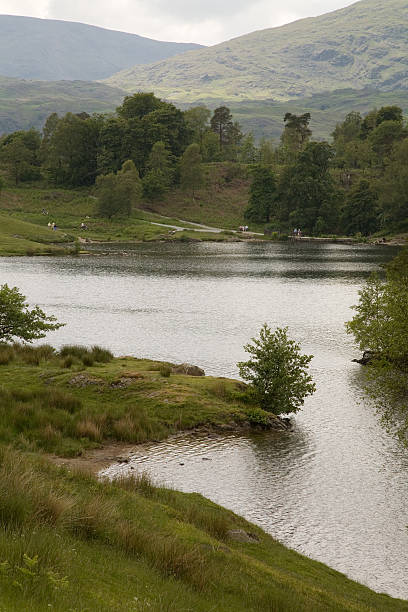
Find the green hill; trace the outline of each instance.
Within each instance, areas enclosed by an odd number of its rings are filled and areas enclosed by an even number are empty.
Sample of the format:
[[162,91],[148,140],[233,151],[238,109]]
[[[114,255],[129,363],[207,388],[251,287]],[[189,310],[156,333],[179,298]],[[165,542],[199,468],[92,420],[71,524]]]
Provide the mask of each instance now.
[[103,79],[123,69],[138,64],[151,63],[201,46],[191,43],[179,43],[158,41],[132,34],[72,22],[5,15],[0,15],[0,75],[21,78],[47,80],[92,80]]
[[108,83],[129,90],[153,90],[158,95],[180,102],[191,102],[209,99],[227,101],[258,100],[287,100],[342,88],[362,89],[367,88],[385,91],[408,89],[408,5],[406,0],[363,0],[348,7],[319,17],[303,19],[278,28],[261,30],[212,47],[194,51],[146,66],[125,70],[107,80]]
[[0,134],[33,127],[41,129],[47,117],[54,112],[61,114],[68,112],[109,112],[114,110],[123,100],[126,93],[119,89],[107,86],[103,84],[83,81],[59,81],[55,82],[37,81],[27,81],[4,77],[0,77]]

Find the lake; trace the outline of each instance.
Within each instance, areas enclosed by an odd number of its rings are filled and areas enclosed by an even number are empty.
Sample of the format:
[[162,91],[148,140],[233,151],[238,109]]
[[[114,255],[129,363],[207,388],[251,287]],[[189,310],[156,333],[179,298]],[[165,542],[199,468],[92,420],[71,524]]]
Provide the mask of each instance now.
[[[157,480],[186,491],[198,491],[254,522],[293,549],[324,562],[376,590],[407,599],[408,547],[408,453],[379,425],[378,418],[363,397],[361,366],[350,361],[359,354],[344,328],[344,322],[352,317],[350,306],[358,301],[358,293],[369,273],[396,254],[390,247],[289,242],[285,243],[157,243],[104,247],[107,255],[91,255],[75,258],[0,258],[0,280],[19,287],[31,303],[38,303],[47,313],[54,314],[67,325],[47,338],[55,347],[67,343],[100,344],[117,353],[199,365],[210,375],[237,377],[236,362],[245,358],[244,346],[266,321],[271,327],[289,326],[289,335],[301,343],[303,351],[315,355],[310,368],[317,384],[317,392],[306,400],[304,410],[295,417],[293,431],[277,434],[183,436],[157,444],[146,445],[135,451],[132,465],[150,471]],[[111,467],[110,474],[131,466]]]

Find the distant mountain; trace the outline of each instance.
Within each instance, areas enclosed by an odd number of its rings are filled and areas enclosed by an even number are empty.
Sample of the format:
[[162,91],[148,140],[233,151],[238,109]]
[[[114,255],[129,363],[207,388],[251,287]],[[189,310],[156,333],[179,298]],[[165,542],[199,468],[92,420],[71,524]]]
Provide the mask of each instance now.
[[255,32],[212,47],[194,51],[149,65],[125,70],[107,80],[108,83],[128,90],[147,89],[174,101],[183,102],[206,101],[285,100],[343,88],[361,89],[368,88],[384,91],[403,90],[408,91],[408,0],[363,0],[343,9],[313,18],[303,19],[284,26]]
[[47,117],[54,112],[61,114],[68,112],[109,112],[114,110],[122,101],[127,92],[99,83],[79,81],[59,81],[55,82],[29,81],[0,77],[0,134],[33,127],[41,129]]
[[72,22],[3,15],[0,15],[0,75],[25,79],[54,80],[97,80],[106,78],[123,69],[136,65],[154,62],[193,49],[197,49],[202,46],[191,43],[162,42],[135,35]]

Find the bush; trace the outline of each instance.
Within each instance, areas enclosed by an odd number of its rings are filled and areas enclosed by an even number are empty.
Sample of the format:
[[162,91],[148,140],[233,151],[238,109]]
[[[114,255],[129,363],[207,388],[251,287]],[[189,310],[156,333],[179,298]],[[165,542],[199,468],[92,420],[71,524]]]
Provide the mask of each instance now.
[[161,366],[159,370],[160,375],[163,377],[170,377],[171,373],[171,368],[168,366]]
[[304,398],[314,392],[316,387],[307,371],[312,355],[301,355],[299,345],[287,337],[287,328],[277,328],[274,333],[265,323],[261,329],[259,338],[252,338],[253,344],[247,344],[244,348],[252,356],[249,360],[237,364],[242,378],[250,383],[249,390],[254,398],[264,410],[279,414],[297,412],[304,403]]

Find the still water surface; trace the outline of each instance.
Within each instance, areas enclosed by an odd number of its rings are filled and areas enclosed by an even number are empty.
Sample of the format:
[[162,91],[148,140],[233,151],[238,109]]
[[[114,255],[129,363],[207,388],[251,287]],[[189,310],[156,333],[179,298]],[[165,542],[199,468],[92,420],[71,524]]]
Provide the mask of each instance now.
[[[281,434],[206,436],[185,436],[156,445],[145,446],[135,452],[133,465],[149,470],[157,479],[184,491],[197,491],[245,516],[292,548],[320,560],[375,589],[408,599],[408,515],[408,455],[381,427],[371,408],[362,398],[360,366],[350,361],[358,354],[344,331],[344,322],[352,316],[350,306],[358,300],[358,291],[368,274],[396,253],[389,248],[327,244],[155,244],[129,247],[124,255],[112,247],[109,255],[66,259],[44,258],[0,258],[0,281],[19,286],[31,303],[36,303],[68,325],[49,337],[56,346],[66,343],[102,344],[117,353],[198,364],[210,375],[237,376],[236,362],[245,358],[242,345],[255,335],[265,320],[271,327],[287,325],[306,353],[313,353],[312,372],[319,387],[315,395],[307,400],[303,411],[296,416],[294,431]],[[115,466],[110,473],[129,468]]]

